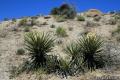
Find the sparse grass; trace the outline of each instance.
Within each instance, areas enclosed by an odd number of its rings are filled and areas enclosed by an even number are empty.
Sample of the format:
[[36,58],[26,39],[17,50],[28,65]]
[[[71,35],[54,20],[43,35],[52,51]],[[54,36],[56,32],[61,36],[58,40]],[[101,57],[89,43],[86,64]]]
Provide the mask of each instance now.
[[58,27],[56,30],[56,35],[59,37],[66,37],[67,35],[66,30],[62,27]]
[[22,48],[19,48],[16,53],[18,55],[23,55],[25,52],[26,51]]
[[81,16],[77,16],[77,20],[80,21],[85,21],[85,17]]

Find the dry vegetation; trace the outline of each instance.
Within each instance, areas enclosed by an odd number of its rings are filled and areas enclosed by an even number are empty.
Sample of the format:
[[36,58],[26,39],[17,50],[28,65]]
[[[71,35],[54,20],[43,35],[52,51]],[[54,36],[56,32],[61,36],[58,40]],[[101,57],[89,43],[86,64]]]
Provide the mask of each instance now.
[[[97,10],[92,10],[84,13],[76,14],[76,12],[74,12],[74,8],[69,7],[69,6],[65,4],[61,6],[61,7],[53,9],[51,13],[55,15],[44,16],[40,16],[28,17],[20,19],[15,19],[9,20],[5,19],[5,21],[1,22],[0,25],[0,76],[0,80],[119,80],[120,78],[120,62],[119,64],[120,52],[120,23],[119,25],[120,18],[120,14],[104,14]],[[67,8],[68,11],[65,12],[64,11],[64,8]],[[70,15],[74,15],[71,18]],[[63,13],[59,13],[63,11],[64,13]],[[112,79],[107,79],[110,78]]]

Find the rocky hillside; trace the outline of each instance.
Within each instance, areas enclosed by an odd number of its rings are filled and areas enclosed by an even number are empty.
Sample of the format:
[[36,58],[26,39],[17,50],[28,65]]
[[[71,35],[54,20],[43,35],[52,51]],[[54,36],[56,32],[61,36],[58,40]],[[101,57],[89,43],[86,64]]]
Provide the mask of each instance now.
[[[96,34],[96,35],[101,37],[104,41],[104,45],[105,53],[106,55],[108,53],[114,55],[118,55],[114,58],[119,60],[120,49],[120,23],[119,25],[120,20],[120,16],[117,14],[105,14],[100,12],[100,11],[93,9],[87,12],[83,13],[79,13],[75,18],[76,19],[65,19],[62,17],[49,15],[47,16],[42,16],[26,17],[19,19],[14,19],[0,22],[0,80],[100,80],[98,79],[95,79],[100,77],[104,78],[105,76],[113,78],[113,77],[117,78],[119,77],[120,79],[120,74],[119,61],[118,61],[116,65],[106,66],[105,68],[99,69],[94,70],[96,71],[90,72],[86,72],[85,74],[81,74],[73,76],[69,76],[66,78],[61,78],[61,76],[53,74],[44,74],[41,72],[40,74],[39,72],[33,73],[32,72],[28,73],[25,72],[16,77],[12,78],[11,79],[11,74],[15,73],[14,72],[14,69],[19,66],[24,62],[29,59],[28,51],[24,49],[24,36],[25,34],[30,32],[35,31],[43,32],[51,34],[55,39],[55,45],[52,52],[49,53],[55,55],[62,57],[64,59],[68,59],[69,57],[63,50],[64,47],[71,42],[75,41],[81,37],[82,35],[86,35],[90,33]],[[64,30],[62,34],[58,34],[60,33],[56,30],[59,28],[61,28]],[[104,79],[100,79],[101,80],[103,80]],[[116,80],[118,79],[113,79]]]

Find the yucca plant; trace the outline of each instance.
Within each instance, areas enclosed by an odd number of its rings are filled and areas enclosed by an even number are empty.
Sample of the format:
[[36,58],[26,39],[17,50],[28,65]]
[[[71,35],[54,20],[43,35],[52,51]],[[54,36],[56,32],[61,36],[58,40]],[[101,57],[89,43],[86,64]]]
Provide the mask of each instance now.
[[94,70],[95,68],[99,68],[104,66],[104,59],[102,57],[102,53],[101,55],[102,50],[102,46],[103,42],[101,39],[101,38],[94,36],[83,36],[83,37],[79,39],[78,43],[80,47],[80,53],[82,53],[82,58],[81,56],[82,60],[81,58],[82,62],[82,65],[90,70]]
[[79,46],[77,45],[78,44],[74,42],[66,46],[67,47],[63,50],[71,57],[71,62],[74,61],[80,52]]
[[54,45],[54,40],[48,33],[44,34],[46,33],[33,32],[31,32],[25,35],[25,44],[26,48],[29,52],[31,56],[31,60],[33,67],[37,68],[42,66],[46,65],[46,61],[47,53],[51,51]]
[[77,44],[79,43],[73,42],[72,43],[66,46],[64,50],[66,54],[67,53],[70,57],[69,67],[71,67],[69,69],[71,70],[71,74],[75,74],[77,72],[83,71],[82,65],[80,64],[82,64],[82,60],[81,55],[82,55],[80,51],[81,47]]

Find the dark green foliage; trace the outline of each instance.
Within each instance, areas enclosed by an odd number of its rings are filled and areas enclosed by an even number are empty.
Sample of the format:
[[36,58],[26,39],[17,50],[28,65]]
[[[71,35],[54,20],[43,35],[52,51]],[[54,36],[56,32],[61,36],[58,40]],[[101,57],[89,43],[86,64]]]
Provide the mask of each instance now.
[[33,67],[38,68],[41,66],[47,65],[46,64],[46,59],[47,53],[51,51],[54,45],[54,39],[48,34],[41,33],[43,34],[36,32],[31,32],[27,34],[26,33],[25,40],[25,44],[26,48],[29,52],[31,56],[31,60],[33,64]]
[[53,10],[51,12],[52,15],[58,15],[65,16],[66,19],[72,19],[76,16],[76,12],[74,7],[68,4],[63,4],[58,8],[53,8]]
[[26,51],[22,48],[21,48],[17,50],[16,54],[19,55],[23,55],[25,52]]

